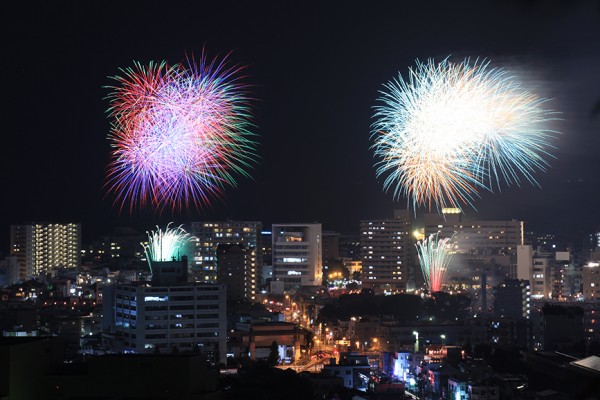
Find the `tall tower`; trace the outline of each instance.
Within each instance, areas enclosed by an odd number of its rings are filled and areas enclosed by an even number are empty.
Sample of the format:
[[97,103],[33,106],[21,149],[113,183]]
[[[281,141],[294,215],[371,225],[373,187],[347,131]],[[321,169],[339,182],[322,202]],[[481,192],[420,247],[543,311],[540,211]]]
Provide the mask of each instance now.
[[19,265],[19,273],[21,280],[33,276],[52,268],[74,268],[80,266],[81,250],[81,225],[77,223],[58,224],[52,223],[33,223],[21,225],[11,225],[10,247],[11,255],[15,256]]
[[360,242],[362,265],[362,279],[363,287],[372,288],[377,291],[386,292],[406,291],[411,272],[413,252],[411,232],[411,216],[408,210],[395,210],[393,219],[369,220],[363,220],[360,224]]
[[303,286],[320,286],[322,282],[322,226],[318,223],[310,224],[273,224],[272,231],[273,280],[284,282],[284,290],[298,289]]

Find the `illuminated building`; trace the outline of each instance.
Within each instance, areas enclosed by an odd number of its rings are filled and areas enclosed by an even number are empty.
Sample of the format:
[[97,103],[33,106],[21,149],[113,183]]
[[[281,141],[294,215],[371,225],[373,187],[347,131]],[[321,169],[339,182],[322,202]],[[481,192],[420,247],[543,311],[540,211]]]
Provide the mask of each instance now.
[[312,224],[273,224],[272,229],[272,250],[273,280],[283,282],[284,290],[298,289],[303,286],[320,286],[322,282],[322,224],[314,223]]
[[530,285],[531,299],[551,298],[553,285],[552,276],[552,267],[554,264],[551,253],[542,253],[537,251],[533,251],[532,246],[528,245],[519,245],[517,248],[517,278],[521,280],[530,280]]
[[33,223],[21,225],[11,225],[10,246],[11,255],[15,256],[19,265],[19,275],[21,280],[36,275],[52,268],[75,268],[80,266],[81,250],[81,225],[74,223],[59,224],[49,223]]
[[552,298],[568,298],[582,295],[582,275],[583,271],[581,266],[576,266],[573,260],[571,253],[567,251],[556,251],[552,267]]
[[519,246],[517,253],[517,276],[521,279],[528,279],[531,283],[531,294],[533,299],[552,298],[566,298],[580,296],[582,291],[582,268],[574,264],[571,253],[564,251],[550,252],[532,251],[531,246]]
[[362,261],[358,260],[354,260],[347,258],[343,258],[342,261],[345,268],[349,271],[351,279],[352,278],[353,278],[355,274],[360,275],[362,270]]
[[524,221],[473,221],[463,220],[461,210],[454,208],[443,208],[442,215],[431,213],[425,214],[425,238],[440,231],[440,238],[453,237],[454,249],[457,253],[468,254],[499,255],[516,254],[518,246],[524,244]]
[[600,299],[600,262],[590,262],[583,267],[583,295],[586,300],[596,300]]
[[329,364],[325,364],[322,371],[324,375],[340,377],[344,379],[343,387],[357,389],[365,391],[368,386],[370,375],[370,366],[368,360],[368,356],[354,353],[341,353],[340,356],[339,364],[336,364],[334,358]]
[[223,284],[227,286],[227,298],[231,300],[241,300],[254,301],[256,298],[257,270],[256,249],[251,247],[247,248],[240,244],[219,244],[217,248],[217,280],[219,284]]
[[360,241],[362,265],[362,283],[364,288],[371,288],[380,292],[406,292],[411,272],[413,252],[413,240],[411,234],[411,216],[409,210],[395,210],[393,219],[367,220],[360,221]]
[[140,247],[140,243],[147,240],[147,236],[129,227],[116,227],[114,231],[108,235],[104,235],[96,239],[88,246],[82,250],[82,255],[84,263],[87,261],[95,263],[107,263],[120,266],[138,262],[144,258],[143,248]]
[[169,353],[183,351],[192,351],[206,354],[207,358],[217,362],[226,362],[227,323],[226,318],[226,289],[224,285],[187,283],[187,259],[183,256],[180,260],[152,263],[153,277],[152,282],[135,282],[128,284],[119,284],[105,287],[103,295],[103,342],[116,352],[145,353]]
[[598,249],[600,249],[600,227],[597,231],[591,234],[591,239],[592,247]]
[[552,298],[552,288],[551,269],[552,261],[550,257],[540,255],[532,258],[532,288],[531,286],[532,297],[537,298]]
[[412,367],[412,359],[413,353],[409,351],[398,351],[392,359],[393,361],[393,371],[392,373],[394,377],[405,382],[408,382],[408,377]]
[[202,281],[208,283],[217,283],[217,267],[216,263],[217,253],[217,246],[220,244],[242,244],[247,248],[251,247],[255,248],[257,252],[256,259],[261,261],[262,257],[261,236],[262,223],[254,221],[224,221],[220,222],[193,222],[188,225],[186,230],[196,238],[194,259],[192,263],[192,272],[195,276],[195,281]]
[[455,376],[448,378],[448,389],[449,395],[448,400],[466,400],[468,395],[467,388],[468,383],[468,379]]

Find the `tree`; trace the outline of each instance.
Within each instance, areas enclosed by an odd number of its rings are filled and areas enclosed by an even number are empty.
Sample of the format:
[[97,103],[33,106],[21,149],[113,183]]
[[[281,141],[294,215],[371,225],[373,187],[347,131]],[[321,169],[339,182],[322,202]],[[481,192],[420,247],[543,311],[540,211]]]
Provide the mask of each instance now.
[[280,360],[278,348],[278,345],[276,341],[273,341],[270,347],[270,351],[269,355],[267,359],[267,364],[270,366],[274,366],[278,365]]

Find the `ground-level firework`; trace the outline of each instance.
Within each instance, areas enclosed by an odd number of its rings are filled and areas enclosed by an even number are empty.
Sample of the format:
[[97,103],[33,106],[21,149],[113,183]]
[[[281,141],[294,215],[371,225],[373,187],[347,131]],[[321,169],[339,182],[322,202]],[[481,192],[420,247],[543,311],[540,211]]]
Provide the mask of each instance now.
[[143,245],[146,257],[151,271],[152,271],[152,262],[162,262],[179,260],[185,251],[185,247],[189,242],[193,240],[193,236],[187,232],[180,226],[176,228],[171,228],[170,224],[163,230],[157,226],[155,231],[148,232],[148,243]]
[[247,88],[240,82],[240,67],[228,67],[224,61],[208,63],[202,56],[199,65],[190,59],[186,64],[151,63],[147,66],[135,62],[134,67],[121,70],[122,75],[113,77],[117,85],[111,86],[109,115],[113,119],[109,139],[113,149],[106,185],[122,209],[149,206],[162,211],[164,208],[179,209],[193,205],[199,207],[205,206],[215,197],[219,197],[225,187],[235,185],[235,175],[247,176],[247,170],[253,159],[256,144],[251,130]]
[[417,242],[416,246],[420,265],[425,281],[427,287],[431,293],[440,291],[444,282],[446,273],[448,269],[452,257],[450,245],[451,238],[447,238],[439,239],[439,232]]
[[421,206],[433,208],[473,206],[473,202],[482,190],[500,190],[502,185],[520,184],[523,180],[537,185],[533,173],[547,169],[551,140],[557,133],[548,128],[548,122],[555,118],[555,113],[545,108],[545,100],[525,90],[516,77],[499,68],[491,68],[489,62],[466,59],[457,63],[446,59],[438,63],[431,59],[426,63],[417,62],[416,69],[411,69],[406,80],[401,77],[386,84],[376,109],[372,135],[378,176],[385,176],[384,189],[393,191],[395,199],[405,195],[415,209]]

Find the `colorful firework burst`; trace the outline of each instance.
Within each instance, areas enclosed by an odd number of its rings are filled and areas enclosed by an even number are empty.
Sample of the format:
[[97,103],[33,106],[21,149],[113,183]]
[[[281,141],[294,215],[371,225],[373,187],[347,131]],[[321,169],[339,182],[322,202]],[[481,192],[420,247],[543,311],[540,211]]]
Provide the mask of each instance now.
[[155,231],[147,232],[148,240],[148,244],[142,243],[151,272],[152,270],[152,262],[158,262],[180,260],[182,254],[185,250],[185,246],[195,238],[180,226],[176,228],[170,228],[171,223],[169,223],[164,231],[157,226]]
[[442,287],[448,267],[452,258],[450,243],[452,238],[445,238],[440,240],[438,236],[439,232],[421,241],[417,242],[416,246],[421,269],[424,275],[425,281],[430,293],[439,292]]
[[555,113],[542,107],[546,101],[524,90],[515,77],[500,68],[489,68],[489,61],[478,62],[467,59],[460,63],[454,63],[446,59],[439,63],[430,60],[426,63],[417,62],[416,69],[410,69],[407,81],[400,77],[386,84],[379,100],[382,104],[375,107],[375,121],[373,125],[374,153],[380,159],[376,164],[377,176],[385,176],[384,190],[392,190],[395,198],[407,197],[415,209],[421,206],[432,208],[471,206],[481,190],[501,189],[501,183],[519,185],[523,179],[537,185],[533,173],[547,169],[551,139],[558,133],[547,128],[547,123],[554,118]]
[[135,62],[133,68],[121,69],[122,75],[113,77],[117,84],[110,87],[108,116],[113,118],[109,139],[113,149],[107,180],[108,191],[114,194],[121,209],[129,205],[130,211],[138,206],[143,207],[149,204],[160,211],[169,207],[173,210],[193,205],[200,207],[207,205],[213,197],[219,197],[224,187],[237,185],[233,175],[249,176],[246,170],[254,159],[256,143],[251,132],[247,89],[240,81],[240,67],[228,67],[224,61],[208,63],[203,56],[199,64],[188,58],[187,66],[180,64],[170,66],[166,63],[150,63],[147,67]]

